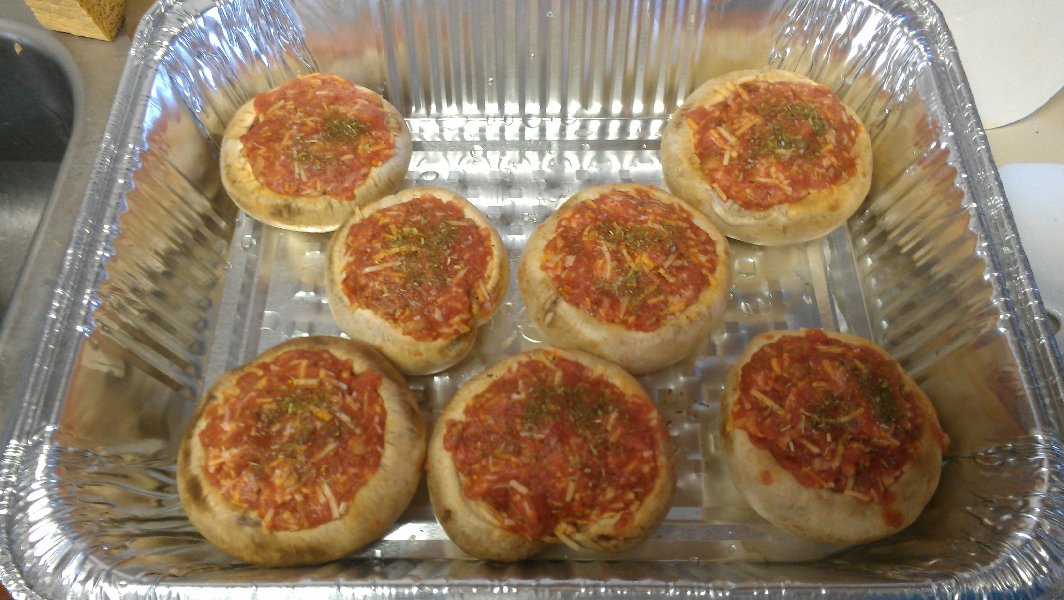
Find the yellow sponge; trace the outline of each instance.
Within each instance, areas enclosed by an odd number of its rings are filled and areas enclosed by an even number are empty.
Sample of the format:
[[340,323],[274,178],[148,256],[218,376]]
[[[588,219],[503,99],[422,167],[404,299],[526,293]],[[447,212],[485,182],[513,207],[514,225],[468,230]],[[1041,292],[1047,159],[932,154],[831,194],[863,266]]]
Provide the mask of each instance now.
[[113,40],[117,34],[124,16],[126,0],[25,0],[42,26],[53,30],[101,40]]

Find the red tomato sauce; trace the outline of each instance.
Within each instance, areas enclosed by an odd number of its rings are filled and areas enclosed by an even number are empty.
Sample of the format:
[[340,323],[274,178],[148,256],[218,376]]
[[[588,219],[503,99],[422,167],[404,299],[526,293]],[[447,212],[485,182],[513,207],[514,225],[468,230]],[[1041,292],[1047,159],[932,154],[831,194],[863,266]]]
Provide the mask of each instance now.
[[755,80],[741,83],[723,100],[709,107],[699,107],[689,112],[686,119],[693,132],[695,152],[700,161],[703,174],[720,195],[750,210],[764,210],[783,204],[798,202],[814,191],[829,189],[853,176],[856,169],[855,141],[862,128],[846,111],[845,107],[831,91],[823,86],[791,82],[768,82]]
[[689,213],[681,207],[654,199],[648,191],[613,191],[594,200],[583,202],[558,220],[556,231],[545,246],[541,267],[563,299],[601,321],[617,324],[636,331],[655,331],[670,317],[679,314],[696,302],[704,290],[716,284],[718,253],[714,240],[694,223]]
[[468,332],[478,319],[487,319],[497,299],[483,286],[493,252],[490,233],[464,214],[462,207],[430,195],[421,195],[409,201],[379,210],[352,226],[347,233],[343,288],[351,305],[367,308],[399,327],[404,334],[423,341],[455,338]]
[[579,363],[555,355],[546,360],[531,358],[519,362],[466,405],[463,421],[448,420],[444,443],[458,470],[465,497],[486,503],[499,514],[502,529],[533,539],[540,539],[573,525],[616,516],[615,528],[625,528],[642,499],[651,491],[658,474],[659,449],[668,435],[652,404],[644,398],[629,396]]
[[366,181],[372,170],[395,155],[394,139],[387,121],[387,114],[379,97],[337,76],[315,74],[293,80],[275,89],[258,95],[254,101],[256,117],[249,129],[241,138],[244,155],[259,183],[277,193],[291,196],[330,195],[343,200],[354,200],[356,188]]
[[[820,330],[811,330],[803,335],[786,336],[759,349],[741,371],[739,396],[729,416],[728,428],[745,430],[754,446],[767,450],[801,485],[847,494],[863,502],[891,503],[890,486],[914,460],[913,447],[921,436],[927,417],[921,413],[915,395],[906,388],[899,366],[875,349],[855,346],[829,337]],[[944,447],[948,440],[935,422],[930,424]]]
[[343,516],[359,490],[379,468],[384,446],[386,412],[378,391],[383,378],[374,371],[353,372],[351,360],[339,358],[326,350],[289,350],[271,361],[260,361],[238,379],[235,390],[229,390],[221,400],[213,403],[205,412],[206,425],[198,435],[206,454],[202,469],[206,480],[237,506],[247,509],[260,518],[266,531],[292,531],[312,528]]

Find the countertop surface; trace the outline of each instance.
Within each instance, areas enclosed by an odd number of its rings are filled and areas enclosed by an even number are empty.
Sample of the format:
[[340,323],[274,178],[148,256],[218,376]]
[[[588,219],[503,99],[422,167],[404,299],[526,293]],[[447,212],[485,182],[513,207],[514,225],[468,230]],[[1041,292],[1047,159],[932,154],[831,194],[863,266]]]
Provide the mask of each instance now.
[[1048,102],[1026,118],[1005,126],[987,130],[986,134],[996,163],[999,167],[1014,163],[1053,163],[1064,164],[1064,91],[1058,91]]

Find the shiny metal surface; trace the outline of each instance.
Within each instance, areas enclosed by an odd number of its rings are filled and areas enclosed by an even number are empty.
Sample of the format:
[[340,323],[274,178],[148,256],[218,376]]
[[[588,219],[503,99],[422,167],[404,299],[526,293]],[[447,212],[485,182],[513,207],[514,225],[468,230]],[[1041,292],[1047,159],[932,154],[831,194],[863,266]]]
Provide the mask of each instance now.
[[64,50],[48,43],[47,39],[12,22],[0,19],[0,81],[5,82],[0,88],[0,139],[5,140],[0,150],[0,257],[0,324],[16,288],[32,240],[52,192],[72,129],[74,107],[70,81],[62,63],[70,58],[63,54]]
[[[7,421],[8,440],[2,465],[0,577],[18,593],[82,597],[361,596],[372,593],[419,597],[436,593],[619,596],[633,593],[843,595],[1037,593],[1060,585],[1062,574],[1061,360],[1019,245],[953,46],[937,12],[924,0],[871,3],[837,0],[734,2],[395,1],[319,2],[168,0],[156,4],[141,23],[50,305],[50,316]],[[612,559],[560,549],[519,565],[499,566],[465,559],[434,522],[424,489],[386,538],[348,559],[322,567],[268,570],[234,564],[194,532],[180,507],[173,482],[174,448],[199,392],[222,372],[289,336],[340,333],[329,314],[322,278],[324,235],[287,232],[258,224],[237,211],[219,188],[215,153],[225,121],[252,94],[312,69],[335,72],[383,92],[408,118],[416,149],[405,185],[445,185],[469,197],[493,220],[515,262],[529,233],[560,201],[582,187],[613,180],[661,184],[658,140],[668,114],[700,80],[732,69],[764,65],[800,71],[834,88],[867,122],[876,154],[872,192],[858,216],[823,240],[778,249],[733,244],[735,282],[725,322],[690,359],[641,379],[666,415],[677,447],[678,490],[665,523],[645,544]],[[915,526],[883,542],[849,550],[808,544],[773,529],[744,504],[721,469],[716,419],[724,375],[746,342],[762,330],[818,325],[870,336],[896,355],[935,401],[952,442],[939,492]],[[482,334],[472,357],[442,374],[410,379],[430,420],[458,385],[500,356],[539,343],[512,283],[504,308]]]
[[121,37],[108,44],[42,30],[24,2],[2,2],[0,6],[0,28],[27,44],[41,49],[56,62],[69,86],[73,104],[73,119],[68,141],[35,235],[31,242],[21,248],[25,253],[25,276],[18,282],[18,293],[11,296],[0,332],[0,412],[4,416],[12,409],[37,409],[35,404],[26,405],[26,397],[21,388],[36,362],[43,341],[42,333],[55,315],[53,304],[59,275],[64,267],[79,215],[82,211],[94,166],[99,158],[102,140],[106,143],[105,129],[130,47],[129,39]]

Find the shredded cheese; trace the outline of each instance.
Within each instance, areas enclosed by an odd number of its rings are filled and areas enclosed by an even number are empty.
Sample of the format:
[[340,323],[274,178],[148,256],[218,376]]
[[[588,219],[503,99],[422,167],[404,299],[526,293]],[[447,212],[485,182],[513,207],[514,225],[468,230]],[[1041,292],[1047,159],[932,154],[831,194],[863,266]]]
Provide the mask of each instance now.
[[779,413],[783,413],[784,409],[778,404],[761,391],[757,389],[752,389],[751,394],[757,399],[768,406],[773,410]]

